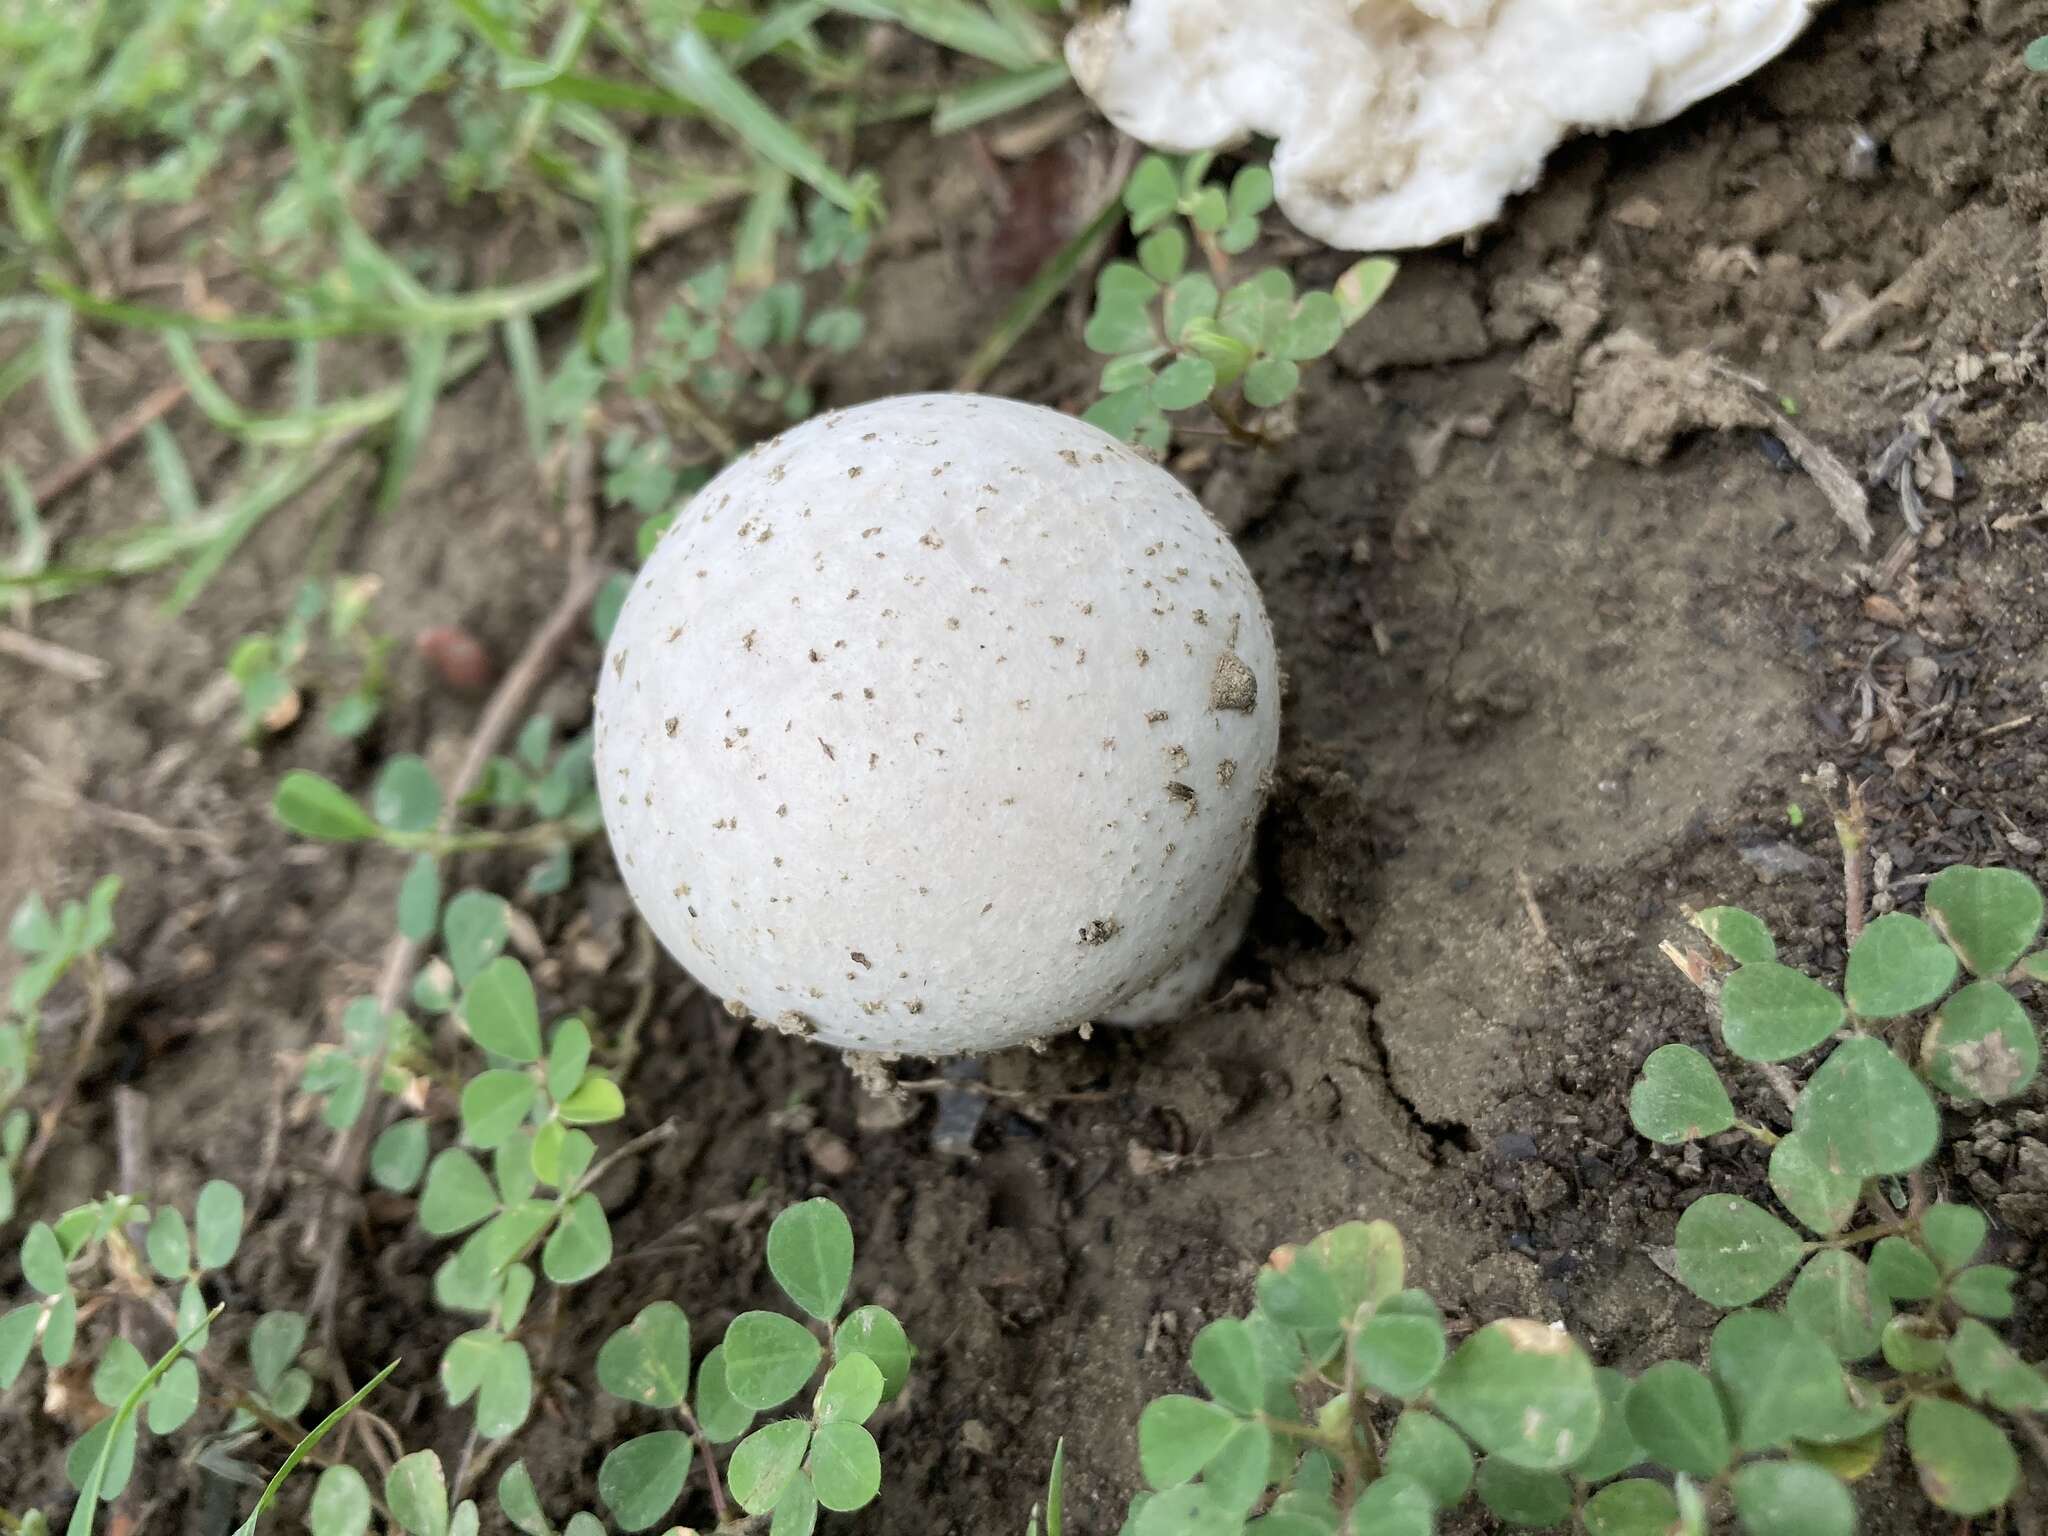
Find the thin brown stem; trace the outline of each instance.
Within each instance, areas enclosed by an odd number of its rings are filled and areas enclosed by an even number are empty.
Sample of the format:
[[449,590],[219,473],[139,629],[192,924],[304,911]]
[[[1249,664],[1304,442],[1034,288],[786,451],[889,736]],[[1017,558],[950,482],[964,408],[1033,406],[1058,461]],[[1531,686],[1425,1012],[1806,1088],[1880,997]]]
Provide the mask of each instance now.
[[1914,1223],[1900,1221],[1878,1223],[1838,1235],[1814,1246],[1840,1248],[1851,1247],[1893,1236],[1909,1234],[1913,1229]]
[[69,1108],[96,1049],[108,1013],[105,971],[97,955],[89,954],[81,960],[81,975],[87,996],[86,1011],[78,1039],[59,1089],[40,1117],[37,1132],[16,1171],[15,1180],[18,1189],[25,1189],[56,1137],[64,1115]]
[[714,1451],[695,1416],[686,1403],[678,1406],[678,1413],[692,1439],[702,1463],[718,1526],[723,1528],[730,1520],[730,1507],[717,1467]]
[[1908,1197],[1907,1218],[1910,1222],[1918,1222],[1924,1215],[1931,1201],[1931,1192],[1923,1169],[1915,1168],[1907,1174]]
[[0,740],[0,753],[13,759],[27,777],[26,789],[29,796],[76,812],[117,830],[137,835],[170,852],[198,848],[223,858],[227,853],[227,841],[217,832],[167,826],[141,814],[88,799],[63,780],[48,764],[15,742]]
[[1848,787],[1847,809],[1836,813],[1835,826],[1842,853],[1845,900],[1845,930],[1848,945],[1853,947],[1865,927],[1867,895],[1867,874],[1865,856],[1869,827],[1861,785],[1852,782]]
[[615,1165],[656,1145],[672,1140],[679,1132],[677,1121],[667,1120],[627,1142],[602,1159],[577,1182],[578,1193],[593,1188]]
[[2045,1468],[2048,1468],[2048,1429],[2037,1416],[2020,1410],[2011,1416]]
[[103,660],[27,633],[10,625],[0,625],[0,653],[74,682],[90,685],[103,681],[111,671],[110,665]]

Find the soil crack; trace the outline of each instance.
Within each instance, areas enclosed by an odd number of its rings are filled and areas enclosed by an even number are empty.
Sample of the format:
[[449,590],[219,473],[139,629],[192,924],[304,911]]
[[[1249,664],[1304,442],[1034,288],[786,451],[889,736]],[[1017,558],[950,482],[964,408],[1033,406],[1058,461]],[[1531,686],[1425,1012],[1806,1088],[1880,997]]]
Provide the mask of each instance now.
[[1339,985],[1365,1005],[1366,1017],[1361,1033],[1372,1052],[1379,1074],[1388,1094],[1413,1128],[1428,1141],[1431,1162],[1441,1164],[1450,1152],[1471,1153],[1477,1146],[1470,1127],[1456,1120],[1433,1120],[1423,1115],[1415,1103],[1399,1086],[1388,1049],[1379,1027],[1376,1011],[1377,999],[1369,988],[1351,980],[1340,980]]

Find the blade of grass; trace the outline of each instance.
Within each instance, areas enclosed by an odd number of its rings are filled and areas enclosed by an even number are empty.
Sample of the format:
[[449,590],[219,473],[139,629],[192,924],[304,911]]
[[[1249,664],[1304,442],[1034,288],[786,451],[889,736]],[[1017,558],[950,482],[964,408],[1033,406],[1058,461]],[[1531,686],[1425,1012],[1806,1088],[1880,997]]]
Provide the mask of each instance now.
[[301,339],[402,334],[428,329],[462,332],[485,328],[514,313],[537,313],[582,293],[597,277],[600,269],[594,260],[549,277],[457,295],[433,295],[415,305],[344,305],[304,318],[281,315],[219,318],[101,299],[52,276],[41,279],[48,293],[88,318],[150,330],[180,333],[203,339],[296,341]]
[[704,111],[759,155],[786,170],[844,210],[859,217],[880,212],[873,179],[849,180],[828,163],[819,150],[787,123],[738,78],[702,35],[688,30],[677,40],[671,61],[659,70],[666,84],[698,104]]
[[[188,335],[197,339],[290,341],[399,334],[436,329],[458,334],[490,327],[514,315],[538,315],[581,294],[602,275],[601,263],[593,260],[550,276],[459,294],[429,296],[424,303],[407,306],[360,304],[335,306],[309,316],[270,315],[218,318],[99,298],[59,278],[43,273],[38,280],[49,294],[87,318],[147,330]],[[702,221],[709,208],[749,191],[746,179],[686,172],[672,188],[683,207],[658,202],[644,219],[636,248],[667,238]]]
[[109,581],[150,574],[211,546],[245,515],[244,500],[246,496],[280,494],[287,499],[317,479],[362,434],[346,433],[308,450],[302,471],[280,489],[268,484],[234,488],[195,518],[154,522],[131,528],[110,537],[84,542],[63,564],[50,566],[31,577],[0,573],[0,599],[29,598],[51,601]]
[[400,1362],[393,1361],[323,1419],[293,1448],[265,1486],[249,1516],[235,1532],[235,1536],[255,1536],[260,1518],[275,1502],[284,1484],[291,1474],[322,1440],[394,1372]]
[[37,250],[46,250],[58,245],[61,237],[56,221],[36,184],[33,176],[12,142],[0,144],[0,194],[4,194],[10,223],[25,244]]
[[[416,368],[407,380],[348,404],[365,408],[373,402],[380,410],[307,443],[301,451],[259,476],[255,482],[205,519],[206,534],[183,545],[198,552],[166,601],[166,612],[176,613],[191,602],[267,515],[315,482],[344,450],[354,445],[368,429],[407,409],[416,391],[429,388],[423,380],[438,380],[427,397],[429,408],[437,395],[471,372],[490,354],[488,343],[474,340],[448,350],[431,372]],[[153,563],[160,566],[177,557],[175,552]],[[179,524],[175,531],[186,532],[192,524]],[[328,406],[320,414],[327,417],[337,408]]]
[[[302,338],[295,343],[292,370],[295,413],[305,413],[318,409],[320,396],[320,356],[318,340],[311,338]],[[311,306],[301,299],[292,301],[289,306],[295,314],[311,314]]]
[[[360,438],[361,432],[352,430],[279,461],[261,473],[223,508],[221,517],[208,538],[198,545],[196,556],[180,576],[164,605],[165,616],[175,616],[194,600],[268,514],[292,499],[318,479],[342,452]],[[244,457],[252,460],[257,454],[252,448]]]
[[592,28],[595,8],[587,3],[570,7],[570,13],[557,32],[546,59],[508,59],[501,70],[501,82],[506,88],[516,90],[554,78],[572,70],[580,58]]
[[54,304],[45,311],[42,332],[42,378],[47,402],[60,431],[75,454],[89,453],[99,440],[79,396],[72,360],[73,319],[69,310]]
[[1046,1536],[1063,1536],[1064,1441],[1063,1436],[1056,1444],[1048,1485],[1045,1530]]
[[580,73],[566,73],[538,81],[520,89],[553,101],[591,106],[610,113],[649,116],[702,116],[701,110],[693,102],[672,92]]
[[509,316],[500,325],[501,338],[519,395],[529,448],[536,466],[543,464],[546,456],[548,420],[544,396],[545,387],[536,334],[530,316]]
[[159,423],[152,423],[143,433],[146,454],[160,498],[173,523],[190,523],[202,514],[185,456],[170,431]]
[[202,1322],[176,1341],[130,1390],[114,1413],[107,1436],[101,1443],[99,1454],[83,1481],[67,1529],[67,1536],[90,1536],[96,1520],[101,1493],[120,1432],[134,1417],[145,1398],[193,1339],[201,1336],[224,1309],[224,1304],[215,1306]]
[[366,394],[313,409],[279,416],[252,416],[224,392],[205,367],[189,335],[171,331],[163,339],[168,355],[189,389],[194,402],[219,428],[250,443],[284,447],[301,447],[335,433],[376,425],[392,417],[402,406],[408,386],[400,382]]
[[1114,228],[1123,211],[1120,192],[1111,198],[1093,220],[1049,258],[1002,314],[988,339],[977,349],[956,381],[955,388],[966,393],[978,390],[1027,331],[1071,283],[1087,261],[1094,247]]
[[454,8],[478,35],[499,54],[525,58],[525,51],[519,39],[479,0],[453,0]]
[[981,59],[1008,70],[1021,70],[1048,60],[1053,52],[1050,42],[1034,28],[1020,35],[988,12],[963,0],[833,0],[834,9],[870,20],[894,23],[943,47]]
[[[592,26],[593,6],[584,5],[573,8],[570,17],[560,28],[546,62],[503,57],[499,72],[500,82],[506,89],[519,90],[528,86],[544,84],[571,72],[579,59]],[[532,95],[525,103],[511,149],[514,160],[525,160],[540,140],[558,103],[546,95]]]
[[930,122],[935,135],[947,135],[1036,102],[1066,86],[1070,78],[1068,68],[1061,60],[1024,70],[1008,72],[944,95]]
[[[164,338],[166,350],[199,407],[218,427],[251,443],[283,447],[301,447],[342,431],[377,426],[403,410],[411,385],[407,380],[311,410],[276,416],[256,416],[245,412],[212,378],[188,335],[169,331]],[[489,350],[486,343],[472,339],[442,365],[442,388],[472,369]],[[422,332],[440,337],[445,346],[446,333]]]
[[736,286],[744,288],[764,287],[774,281],[776,252],[791,201],[792,177],[780,167],[764,163],[756,169],[755,190],[743,213],[735,235],[733,280]]
[[39,377],[43,364],[40,345],[31,345],[21,349],[0,364],[0,406],[4,406],[11,397]]
[[605,315],[629,313],[628,289],[633,261],[632,227],[633,202],[629,172],[629,157],[623,140],[616,138],[599,154],[601,235],[600,260],[604,275],[598,288]]
[[1033,0],[988,0],[989,9],[999,23],[1018,39],[1020,47],[1043,50],[1047,54],[1057,54],[1059,49],[1049,46],[1045,30],[1044,19],[1048,13],[1056,13],[1062,9],[1061,0],[1039,0],[1034,5]]
[[755,22],[738,42],[730,57],[734,68],[741,69],[760,58],[787,45],[800,54],[815,57],[822,52],[810,30],[813,24],[831,8],[827,0],[792,0]]
[[16,552],[8,567],[15,575],[34,576],[46,569],[50,550],[48,534],[40,516],[29,483],[13,460],[0,460],[0,482],[4,487],[17,535]]
[[75,174],[93,125],[87,117],[81,116],[66,127],[49,156],[45,195],[49,206],[54,209],[64,209],[71,201]]
[[446,332],[430,331],[410,340],[407,346],[409,371],[386,451],[385,467],[374,506],[380,518],[395,506],[416,460],[442,388],[442,375],[449,343]]

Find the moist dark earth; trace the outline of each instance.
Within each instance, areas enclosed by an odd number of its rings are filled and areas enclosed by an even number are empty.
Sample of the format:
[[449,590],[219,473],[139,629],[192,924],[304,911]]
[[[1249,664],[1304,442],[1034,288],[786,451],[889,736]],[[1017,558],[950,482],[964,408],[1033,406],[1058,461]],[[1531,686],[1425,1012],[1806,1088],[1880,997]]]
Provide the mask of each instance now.
[[[1705,1007],[1658,950],[1692,905],[1745,904],[1770,922],[1790,963],[1840,974],[1844,899],[1821,773],[1864,784],[1874,826],[1874,902],[1912,908],[1929,873],[1960,859],[2048,874],[2048,398],[2047,89],[2019,61],[2048,6],[1897,0],[1834,6],[1771,68],[1665,127],[1561,150],[1544,183],[1466,247],[1411,256],[1387,301],[1309,381],[1291,436],[1259,455],[1203,444],[1172,461],[1235,535],[1267,594],[1288,675],[1283,766],[1262,839],[1260,910],[1221,998],[1186,1023],[991,1058],[973,1141],[937,1135],[940,1093],[874,1099],[829,1052],[733,1023],[643,943],[603,846],[586,849],[566,893],[528,901],[544,1004],[614,1022],[647,1008],[614,1142],[672,1118],[679,1131],[603,1184],[621,1256],[540,1342],[544,1398],[517,1446],[553,1510],[590,1506],[604,1449],[655,1424],[596,1391],[589,1365],[603,1336],[655,1298],[681,1303],[702,1339],[773,1294],[760,1255],[768,1219],[788,1200],[829,1194],[860,1235],[855,1295],[894,1307],[922,1351],[909,1393],[880,1420],[885,1492],[844,1531],[1019,1532],[1064,1434],[1070,1530],[1114,1532],[1137,1479],[1134,1420],[1144,1400],[1187,1386],[1186,1347],[1206,1320],[1244,1308],[1269,1250],[1353,1217],[1392,1218],[1456,1328],[1508,1313],[1560,1321],[1617,1366],[1698,1354],[1713,1317],[1657,1265],[1681,1208],[1704,1191],[1762,1191],[1763,1161],[1739,1138],[1659,1150],[1631,1132],[1625,1099],[1636,1065],[1667,1039],[1711,1047]],[[113,1183],[112,1088],[149,1096],[154,1196],[186,1203],[207,1176],[259,1182],[256,1230],[228,1280],[232,1316],[303,1305],[314,1267],[298,1250],[327,1135],[286,1086],[349,996],[370,988],[400,868],[394,859],[290,842],[264,809],[278,773],[306,765],[361,788],[380,753],[418,749],[446,770],[477,713],[408,652],[375,739],[346,746],[303,729],[254,750],[202,702],[234,638],[277,621],[322,508],[312,499],[272,521],[194,610],[167,621],[159,585],[101,588],[48,608],[39,632],[112,663],[108,681],[84,687],[0,659],[0,735],[38,760],[0,796],[0,904],[120,872],[123,996],[36,1202],[51,1209]],[[464,625],[503,664],[556,600],[565,541],[526,469],[511,383],[492,366],[452,395],[401,512],[374,521],[364,483],[340,487],[345,566],[378,573],[387,623]],[[829,403],[946,384],[992,314],[991,284],[1019,263],[964,155],[899,152],[862,363],[823,380]],[[380,1405],[409,1446],[460,1458],[468,1424],[438,1399],[431,1366],[459,1326],[426,1295],[438,1251],[411,1226],[411,1201],[377,1196],[332,1238],[350,1245],[337,1339],[351,1380],[406,1357]],[[2048,1096],[1958,1114],[1937,1184],[1988,1213],[2000,1258],[2022,1270],[2021,1346],[2048,1347]],[[65,1507],[60,1423],[34,1370],[0,1402],[8,1503]],[[1055,311],[988,387],[1079,410],[1094,378],[1071,312]],[[199,1472],[159,1449],[141,1467],[146,1529],[216,1530]],[[1870,1529],[1924,1529],[1911,1472],[1895,1452],[1860,1492]],[[566,731],[586,722],[598,648],[584,633],[539,699]],[[85,526],[111,526],[150,494],[133,462],[88,487]],[[1829,459],[1869,490],[1865,546],[1811,468]],[[33,474],[63,452],[28,416],[0,432]],[[1283,238],[1303,280],[1334,277],[1340,258]],[[1780,1118],[1759,1082],[1733,1078],[1745,1115]],[[464,878],[513,890],[519,869],[473,861]],[[623,558],[633,519],[620,512],[600,535]],[[143,835],[107,806],[198,836]],[[678,1518],[709,1521],[696,1488]]]

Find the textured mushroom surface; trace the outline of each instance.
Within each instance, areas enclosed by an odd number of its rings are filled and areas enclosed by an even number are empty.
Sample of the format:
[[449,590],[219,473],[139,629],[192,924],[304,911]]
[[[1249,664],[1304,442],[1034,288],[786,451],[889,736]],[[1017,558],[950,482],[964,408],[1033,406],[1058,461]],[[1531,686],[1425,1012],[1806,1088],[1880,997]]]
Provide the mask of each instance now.
[[1480,227],[1498,215],[1507,197],[1534,186],[1550,151],[1573,132],[1659,123],[1762,66],[1795,38],[1821,0],[1259,0],[1134,0],[1128,7],[1078,25],[1069,33],[1066,51],[1076,79],[1115,124],[1150,146],[1181,152],[1222,147],[1257,132],[1277,140],[1272,163],[1278,204],[1296,226],[1335,247],[1372,251],[1430,245]]
[[1226,535],[1168,473],[1099,430],[1052,410],[974,395],[893,398],[810,420],[735,463],[688,503],[635,582],[611,638],[597,696],[597,769],[609,834],[630,893],[660,939],[707,989],[756,1020],[846,1048],[942,1055],[1015,1045],[1091,1019],[1138,1023],[1174,1015],[1205,989],[1243,933],[1255,828],[1278,745],[1279,681],[1269,622],[1253,579]]

